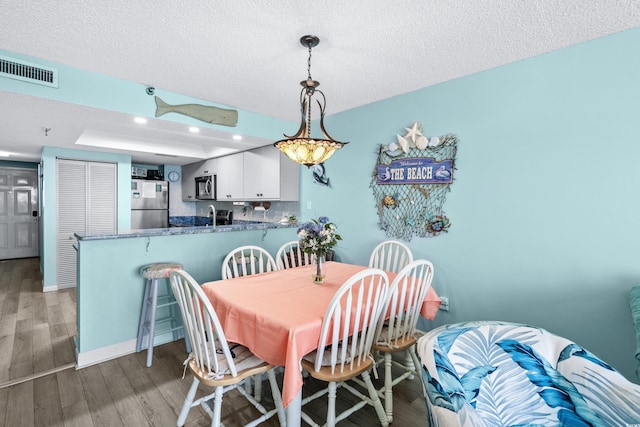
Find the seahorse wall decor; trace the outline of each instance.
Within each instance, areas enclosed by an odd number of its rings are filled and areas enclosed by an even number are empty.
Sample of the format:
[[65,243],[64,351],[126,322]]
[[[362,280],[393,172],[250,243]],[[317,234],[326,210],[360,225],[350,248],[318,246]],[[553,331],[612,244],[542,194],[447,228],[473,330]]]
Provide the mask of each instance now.
[[380,227],[388,237],[409,240],[414,236],[423,237],[434,237],[447,232],[451,226],[451,222],[442,209],[453,180],[454,163],[457,149],[457,137],[451,134],[430,137],[424,136],[421,122],[417,122],[407,129],[404,136],[396,135],[396,142],[378,145],[378,155],[370,186],[373,190]]
[[191,104],[171,105],[163,101],[160,97],[154,96],[156,105],[155,117],[159,117],[168,113],[174,113],[181,114],[199,120],[212,124],[236,127],[238,119],[238,110],[223,109],[219,107],[196,104]]

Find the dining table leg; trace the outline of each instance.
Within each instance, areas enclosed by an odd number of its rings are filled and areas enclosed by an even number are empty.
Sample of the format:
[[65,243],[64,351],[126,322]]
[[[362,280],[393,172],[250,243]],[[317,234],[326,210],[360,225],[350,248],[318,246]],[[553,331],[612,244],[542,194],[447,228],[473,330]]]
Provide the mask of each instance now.
[[286,417],[287,427],[300,427],[301,423],[301,411],[302,393],[301,389],[294,398],[286,408]]

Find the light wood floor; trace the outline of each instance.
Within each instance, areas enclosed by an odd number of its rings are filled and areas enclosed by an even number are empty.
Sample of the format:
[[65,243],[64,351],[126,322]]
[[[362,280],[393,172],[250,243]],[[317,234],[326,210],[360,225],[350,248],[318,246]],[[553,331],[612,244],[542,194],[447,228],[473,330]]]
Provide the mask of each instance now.
[[[154,349],[154,359],[152,368],[145,368],[146,352],[137,353],[75,371],[72,338],[76,333],[75,314],[75,289],[43,293],[38,258],[0,261],[0,426],[14,427],[47,426],[83,427],[114,426],[175,426],[178,414],[191,381],[189,373],[183,380],[183,361],[186,357],[183,340],[158,346]],[[419,379],[404,381],[394,389],[394,426],[427,426],[426,415]],[[223,423],[228,427],[240,426],[258,415],[255,409],[234,391],[226,394],[223,406]],[[379,425],[374,409],[367,406],[339,424],[344,427]],[[185,426],[210,426],[210,417],[199,407],[191,410]],[[316,419],[323,419],[326,408],[326,399],[319,399],[303,408]],[[348,407],[353,400],[350,394],[338,391],[337,408]],[[304,384],[304,394],[313,392],[323,385],[308,377]],[[278,426],[277,416],[262,424],[266,426]],[[270,406],[270,393],[265,391],[264,406]],[[207,390],[201,386],[199,395]],[[263,390],[268,390],[266,382]]]

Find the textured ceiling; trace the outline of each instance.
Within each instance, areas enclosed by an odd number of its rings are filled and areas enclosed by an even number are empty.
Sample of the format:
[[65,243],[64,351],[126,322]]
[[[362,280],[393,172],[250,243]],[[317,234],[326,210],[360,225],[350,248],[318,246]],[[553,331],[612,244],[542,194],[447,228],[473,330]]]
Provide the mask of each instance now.
[[[306,78],[307,50],[299,44],[300,35],[311,34],[321,37],[320,45],[313,50],[312,77],[320,82],[328,100],[327,111],[329,115],[417,89],[631,28],[640,25],[640,3],[636,0],[476,0],[335,1],[331,0],[309,4],[293,0],[214,1],[194,0],[169,1],[147,0],[76,1],[62,0],[56,2],[3,0],[0,16],[0,48],[53,61],[217,103],[294,121],[298,119],[298,82]],[[35,113],[42,114],[31,98],[0,93],[0,118],[29,112],[31,127],[43,128]],[[102,125],[55,122],[57,130],[68,135],[81,133],[86,130],[109,132],[109,119],[122,119],[106,113]],[[141,135],[136,129],[112,129],[123,137],[163,140],[157,134]],[[19,133],[18,125],[0,128],[0,145],[16,140],[8,132]],[[28,109],[19,112],[9,101]],[[165,124],[157,132],[172,132]],[[99,110],[86,115],[95,118]],[[26,135],[34,130],[21,129]]]

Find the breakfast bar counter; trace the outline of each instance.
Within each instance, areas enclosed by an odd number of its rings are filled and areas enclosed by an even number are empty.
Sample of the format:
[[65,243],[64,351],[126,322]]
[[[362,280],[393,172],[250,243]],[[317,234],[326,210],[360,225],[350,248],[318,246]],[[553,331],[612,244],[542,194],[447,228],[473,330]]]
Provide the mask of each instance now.
[[[234,248],[245,245],[259,245],[274,255],[283,243],[297,239],[297,225],[289,224],[240,222],[232,225],[181,227],[123,231],[112,234],[76,234],[77,262],[77,314],[78,334],[76,338],[77,366],[82,367],[134,352],[144,291],[144,281],[140,274],[140,268],[146,264],[167,262],[180,263],[200,284],[220,279],[222,262],[227,253]],[[156,338],[156,343],[168,342],[174,337],[170,334],[165,337],[161,335]]]
[[204,234],[239,231],[262,230],[290,228],[297,229],[297,224],[293,223],[288,223],[284,224],[280,223],[263,222],[247,221],[238,221],[231,224],[212,226],[191,226],[179,225],[166,228],[137,229],[111,234],[75,233],[75,237],[79,240],[98,240],[115,239],[164,236],[183,235]]

